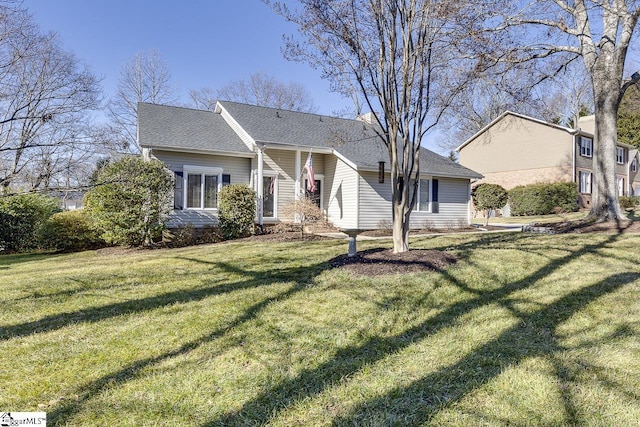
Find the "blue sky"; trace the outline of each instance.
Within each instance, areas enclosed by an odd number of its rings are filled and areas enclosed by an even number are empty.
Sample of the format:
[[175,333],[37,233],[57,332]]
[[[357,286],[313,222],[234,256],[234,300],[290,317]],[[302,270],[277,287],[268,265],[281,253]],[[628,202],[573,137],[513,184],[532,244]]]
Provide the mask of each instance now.
[[71,51],[92,68],[96,75],[103,78],[102,84],[106,97],[115,93],[118,78],[123,64],[137,52],[158,49],[169,66],[172,78],[183,103],[187,103],[189,90],[207,86],[216,89],[232,81],[243,79],[256,72],[265,72],[284,82],[294,81],[305,84],[321,114],[330,114],[350,105],[350,101],[330,92],[328,82],[320,78],[320,73],[306,64],[291,62],[284,59],[280,49],[282,45],[282,35],[295,33],[295,28],[273,12],[259,0],[203,0],[169,1],[156,0],[26,0],[24,3],[42,29],[57,32],[66,51]]

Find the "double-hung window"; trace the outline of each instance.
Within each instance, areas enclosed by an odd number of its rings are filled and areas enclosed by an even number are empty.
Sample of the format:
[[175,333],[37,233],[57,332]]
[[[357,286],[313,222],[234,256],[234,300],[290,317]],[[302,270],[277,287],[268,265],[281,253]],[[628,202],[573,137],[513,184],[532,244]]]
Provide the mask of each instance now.
[[632,172],[636,172],[637,170],[637,160],[638,159],[634,158],[631,164],[631,170]]
[[418,181],[417,201],[415,205],[414,211],[422,212],[437,213],[439,212],[438,197],[438,179],[420,178]]
[[420,179],[419,182],[418,196],[418,200],[417,207],[418,205],[418,210],[426,212],[430,211],[430,206],[431,180],[427,179]]
[[617,146],[616,149],[616,162],[619,164],[624,164],[625,156],[625,150],[623,147]]
[[593,142],[592,138],[581,136],[580,139],[579,143],[580,147],[580,155],[586,157],[592,157],[593,149]]
[[222,186],[223,178],[221,168],[190,167],[185,166],[184,170],[186,209],[217,209],[218,205],[218,192]]

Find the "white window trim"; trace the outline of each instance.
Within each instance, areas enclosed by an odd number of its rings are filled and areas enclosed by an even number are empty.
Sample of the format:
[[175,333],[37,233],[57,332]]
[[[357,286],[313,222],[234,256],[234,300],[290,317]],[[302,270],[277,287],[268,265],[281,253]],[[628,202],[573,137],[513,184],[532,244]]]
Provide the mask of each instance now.
[[[263,178],[275,178],[274,187],[274,206],[273,210],[274,212],[274,216],[263,216],[263,220],[278,220],[278,184],[279,176],[278,172],[274,171],[263,171]],[[268,188],[263,188],[263,191],[267,189]],[[256,183],[257,185],[257,178]],[[257,192],[257,187],[256,190]]]
[[[316,181],[320,181],[321,185],[320,190],[320,207],[321,211],[324,211],[324,174],[318,174],[314,173],[314,177]],[[303,186],[303,196],[306,192],[306,182],[308,179],[307,173],[305,171],[302,184]]]
[[199,174],[202,176],[206,175],[217,176],[217,191],[219,192],[222,187],[222,179],[223,169],[219,167],[211,167],[188,165],[183,165],[183,210],[206,211],[217,211],[219,208],[204,208],[204,189],[205,181],[204,176],[201,182],[200,207],[188,207],[187,199],[188,197],[188,178],[189,174]]
[[428,210],[420,210],[420,189],[418,188],[416,204],[414,210],[415,212],[432,213],[433,197],[433,176],[421,176],[417,183],[420,188],[420,184],[420,180],[429,180],[429,193]]
[[[580,136],[579,143],[579,154],[584,157],[588,157],[591,158],[593,154],[593,139],[588,137]],[[589,141],[588,152],[587,154],[587,150],[585,147],[585,153],[583,153],[583,147],[582,143],[583,139],[585,141]]]
[[631,171],[633,172],[637,172],[637,160],[638,159],[634,158],[631,163]]
[[624,155],[625,151],[624,147],[617,146],[616,149],[616,163],[619,164],[624,164]]

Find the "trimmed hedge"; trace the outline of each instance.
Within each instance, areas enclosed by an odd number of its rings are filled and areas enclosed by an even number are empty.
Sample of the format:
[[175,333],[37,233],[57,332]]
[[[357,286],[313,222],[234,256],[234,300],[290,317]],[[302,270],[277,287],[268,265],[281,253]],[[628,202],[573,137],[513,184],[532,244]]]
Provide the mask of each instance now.
[[107,243],[128,246],[149,246],[161,239],[164,228],[164,220],[170,209],[174,185],[174,177],[159,160],[144,161],[141,157],[125,157],[118,161],[109,163],[102,167],[97,174],[95,187],[84,196],[84,211],[95,226],[102,230],[101,236]]
[[82,210],[75,210],[57,213],[53,215],[46,221],[41,226],[39,233],[40,246],[43,248],[69,252],[96,249],[105,246],[104,240],[100,238],[100,232],[93,225]]
[[569,182],[562,182],[558,183],[534,184],[516,187],[509,191],[509,203],[512,215],[516,216],[535,215],[545,215],[560,211],[563,212],[573,212],[578,210],[578,193],[576,184]]
[[497,184],[486,183],[482,183],[471,190],[471,195],[475,208],[483,212],[484,222],[484,226],[488,225],[488,219],[490,211],[503,208],[506,204],[508,200],[508,192],[501,186]]
[[227,240],[251,236],[254,231],[255,205],[255,192],[250,188],[242,184],[234,184],[225,186],[220,190],[218,198],[219,208],[219,222],[220,228],[223,238]]
[[60,202],[54,198],[40,194],[27,194],[23,195],[10,195],[0,197],[0,252],[22,252],[32,250],[38,247],[37,233],[42,223],[55,213],[60,212]]

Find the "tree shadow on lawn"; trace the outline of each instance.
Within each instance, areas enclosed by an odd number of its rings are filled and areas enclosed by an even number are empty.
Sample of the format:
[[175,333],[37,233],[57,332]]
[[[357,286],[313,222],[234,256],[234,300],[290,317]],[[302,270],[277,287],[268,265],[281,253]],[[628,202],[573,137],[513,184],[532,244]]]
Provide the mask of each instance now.
[[[551,333],[555,327],[595,299],[638,279],[640,275],[635,273],[623,273],[613,275],[601,282],[574,292],[532,314],[520,314],[521,324],[505,332],[500,336],[475,350],[454,365],[442,369],[408,386],[394,390],[387,395],[363,404],[348,415],[334,420],[334,425],[355,425],[366,424],[371,419],[379,419],[379,415],[393,413],[397,416],[395,423],[402,425],[418,425],[427,421],[446,405],[456,401],[498,375],[505,369],[530,356],[555,354],[560,349]],[[456,323],[464,315],[483,306],[506,300],[510,295],[528,288],[558,269],[583,255],[597,250],[617,240],[615,235],[599,243],[584,246],[562,257],[552,260],[525,278],[488,291],[473,291],[466,285],[449,276],[462,289],[477,293],[474,297],[454,304],[426,321],[391,337],[372,337],[363,344],[347,346],[338,350],[333,358],[317,367],[303,371],[293,379],[282,382],[264,391],[237,410],[222,415],[205,424],[209,426],[254,425],[266,423],[293,404],[320,394],[325,390],[341,383],[344,378],[354,375],[363,368],[381,360]],[[462,370],[471,372],[466,378],[454,383],[448,382],[452,370]],[[539,342],[528,344],[525,339],[530,336],[539,336]],[[566,402],[570,418],[576,415]]]
[[4,254],[0,253],[0,269],[10,269],[14,265],[29,262],[36,262],[42,260],[50,260],[59,257],[67,255],[65,254],[61,254],[49,252],[47,253],[38,253]]
[[[334,420],[333,425],[357,425],[375,414],[384,414],[392,416],[391,420],[406,426],[418,426],[429,420],[440,410],[487,383],[507,369],[526,359],[538,357],[552,358],[557,376],[561,382],[569,382],[570,378],[562,364],[553,356],[567,350],[558,343],[553,332],[558,326],[591,302],[640,278],[639,273],[620,273],[611,276],[597,283],[566,295],[554,303],[528,315],[519,315],[521,321],[514,327],[504,332],[497,338],[476,349],[456,363],[445,367],[405,387],[399,387],[374,400],[368,401],[354,409],[350,415]],[[565,391],[562,395],[567,416],[566,425],[580,425],[584,423],[579,418],[569,393]],[[452,373],[456,373],[456,380],[452,382]]]
[[[246,280],[232,284],[208,288],[191,293],[186,291],[165,294],[160,297],[151,299],[153,303],[151,307],[144,308],[145,310],[178,302],[183,302],[199,300],[209,296],[246,289],[267,286],[277,282],[295,282],[289,289],[271,297],[266,298],[250,307],[243,313],[227,324],[199,338],[186,343],[175,349],[159,355],[139,360],[123,367],[119,370],[104,376],[81,387],[77,399],[60,401],[52,410],[47,411],[48,418],[54,425],[65,424],[76,414],[80,412],[85,404],[105,390],[135,379],[146,368],[164,361],[190,352],[225,335],[234,329],[254,319],[267,307],[273,303],[289,298],[305,289],[313,283],[312,278],[327,268],[325,263],[308,266],[254,273],[239,269],[227,263],[213,262],[183,258],[194,262],[210,264],[231,273],[249,276]],[[226,350],[220,347],[219,352]]]
[[[131,300],[64,313],[54,314],[35,321],[0,327],[0,341],[26,336],[36,333],[43,333],[60,329],[66,326],[83,322],[92,323],[119,316],[143,312],[177,303],[182,303],[201,300],[213,296],[272,284],[273,277],[282,280],[305,280],[327,268],[323,262],[315,265],[302,268],[278,269],[267,272],[255,273],[252,278],[241,281],[196,289],[175,291],[149,297]],[[230,272],[246,275],[247,271],[235,269],[230,264],[211,262],[212,265]],[[195,262],[205,262],[195,259],[186,259]]]

